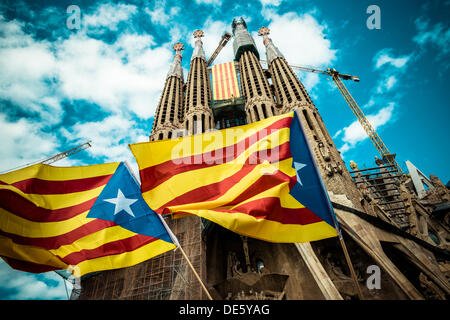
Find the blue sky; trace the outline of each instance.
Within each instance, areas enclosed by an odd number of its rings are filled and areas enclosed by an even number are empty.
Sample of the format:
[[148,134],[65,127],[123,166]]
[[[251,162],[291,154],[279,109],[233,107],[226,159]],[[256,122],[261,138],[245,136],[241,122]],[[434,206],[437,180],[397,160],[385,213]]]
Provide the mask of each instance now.
[[[346,82],[347,87],[391,152],[396,153],[399,164],[406,170],[405,161],[409,160],[427,175],[435,174],[445,183],[450,180],[448,139],[450,112],[448,107],[450,34],[449,23],[450,1],[400,1],[267,0],[244,2],[225,0],[167,1],[24,1],[1,1],[0,10],[0,133],[2,137],[0,152],[0,172],[45,158],[92,139],[92,148],[61,161],[57,165],[77,165],[126,160],[137,168],[126,144],[147,140],[166,75],[173,56],[171,46],[179,40],[185,44],[183,64],[186,78],[193,44],[192,31],[201,29],[205,32],[204,45],[207,56],[212,53],[224,31],[231,31],[232,17],[243,16],[260,50],[261,56],[265,57],[262,41],[255,33],[262,25],[271,28],[271,38],[291,64],[325,68],[331,66],[342,72],[360,76],[361,83]],[[299,76],[309,91],[347,165],[353,159],[361,168],[373,166],[377,152],[333,83],[327,77],[299,72]],[[4,262],[0,262],[0,299],[66,299],[65,287],[55,273],[35,275],[11,270]],[[368,5],[377,4],[381,11],[381,30],[369,30],[366,25]],[[68,5],[78,5],[81,11],[81,28],[76,30],[67,29]],[[218,57],[216,62],[225,62],[234,59],[230,43]]]

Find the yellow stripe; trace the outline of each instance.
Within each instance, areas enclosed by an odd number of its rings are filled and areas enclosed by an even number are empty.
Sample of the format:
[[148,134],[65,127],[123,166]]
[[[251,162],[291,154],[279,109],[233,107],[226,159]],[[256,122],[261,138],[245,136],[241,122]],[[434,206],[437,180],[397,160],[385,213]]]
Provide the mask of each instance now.
[[26,194],[14,187],[10,186],[0,185],[0,189],[6,189],[11,190],[23,197],[34,203],[36,206],[52,210],[64,208],[76,205],[94,198],[98,196],[101,192],[105,186],[105,185],[90,190],[73,193],[61,194],[44,195],[34,194]]
[[176,245],[162,240],[158,240],[143,246],[133,251],[87,260],[82,262],[77,265],[80,272],[79,276],[92,272],[114,269],[123,268],[135,265],[158,255],[176,248]]
[[112,226],[90,234],[84,237],[77,240],[71,244],[66,245],[62,246],[57,249],[50,250],[51,252],[60,257],[63,258],[72,253],[77,252],[81,250],[91,250],[99,247],[107,243],[124,239],[134,236],[136,233],[123,228],[119,226]]
[[114,173],[120,163],[109,163],[103,164],[85,166],[71,167],[58,167],[42,164],[37,164],[18,170],[0,175],[0,180],[9,184],[31,178],[37,178],[45,180],[60,181],[78,179],[87,178],[111,174]]
[[185,212],[199,216],[214,222],[232,231],[242,235],[266,241],[281,243],[298,243],[314,241],[337,236],[336,230],[327,223],[323,221],[306,225],[288,224],[284,224],[274,221],[262,219],[256,219],[255,217],[242,213],[225,213],[212,210],[188,210]]
[[[215,200],[179,205],[166,208],[173,212],[198,209],[211,209],[215,208],[228,209],[232,209],[224,206],[224,205],[234,200],[245,190],[254,183],[261,177],[262,169],[265,172],[278,169],[275,167],[269,168],[262,164],[257,166],[239,182],[234,185],[225,193]],[[256,195],[236,205],[237,206],[241,205],[250,201],[266,197],[280,197],[282,206],[286,208],[301,208],[305,207],[296,200],[296,199],[289,195],[289,182],[284,182]],[[290,171],[292,162],[292,158],[290,158],[279,162],[279,170],[286,173],[285,171]],[[156,197],[147,199],[149,203],[153,203]],[[295,169],[293,174],[295,177]]]
[[231,67],[232,69],[231,62],[230,62],[226,64],[227,76],[227,85],[229,89],[230,93],[228,97],[228,99],[230,99],[232,94],[234,96],[233,88],[232,84],[233,80],[233,75],[232,70],[230,71]]
[[[174,155],[183,156],[189,156],[203,153],[212,150],[228,146],[242,141],[262,129],[269,126],[282,118],[292,117],[294,113],[289,113],[283,115],[271,117],[256,123],[248,124],[243,126],[210,132],[202,134],[182,137],[178,139],[150,142],[146,142],[131,144],[129,146],[136,159],[140,170],[152,166],[174,159]],[[200,145],[202,150],[196,151],[192,150],[194,145]],[[237,137],[237,140],[229,138],[231,137]],[[182,151],[186,153],[179,154]]]
[[[186,171],[173,176],[169,179],[160,184],[153,189],[143,193],[143,196],[153,209],[157,209],[169,201],[187,192],[206,185],[219,182],[232,175],[243,168],[245,162],[249,155],[258,150],[264,150],[260,147],[261,141],[258,142],[249,147],[246,151],[236,158],[236,160],[230,163],[226,163],[205,168],[194,170]],[[266,138],[270,141],[277,141],[281,144],[289,140],[289,128],[276,131]],[[269,165],[269,163],[255,165],[253,176],[254,180],[258,178],[263,174],[261,169],[265,167],[272,170],[276,169],[276,163]],[[274,146],[265,146],[269,148]]]
[[214,94],[214,98],[215,100],[219,100],[218,97],[218,78],[218,69],[216,64],[214,67],[213,65],[213,78]]
[[55,222],[33,222],[15,215],[1,208],[0,207],[1,222],[1,226],[0,228],[2,231],[26,237],[34,238],[59,236],[75,229],[95,219],[93,218],[86,218],[89,210],[67,220]]
[[240,97],[241,96],[240,94],[238,81],[236,71],[234,64],[235,63],[232,63],[232,67],[233,79],[234,85],[236,89],[236,97]]
[[57,258],[57,257],[47,250],[37,247],[26,245],[22,245],[14,243],[11,239],[6,237],[0,236],[0,251],[2,256],[33,263],[46,265],[53,266],[59,269],[66,269],[67,265]]

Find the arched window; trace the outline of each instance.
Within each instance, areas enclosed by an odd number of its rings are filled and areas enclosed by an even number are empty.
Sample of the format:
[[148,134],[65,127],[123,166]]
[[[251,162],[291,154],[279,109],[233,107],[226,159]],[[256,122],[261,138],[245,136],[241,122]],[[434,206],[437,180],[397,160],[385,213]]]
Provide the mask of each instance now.
[[266,106],[265,104],[262,104],[261,108],[262,110],[264,119],[268,118],[267,117]]
[[201,117],[201,125],[202,125],[201,129],[201,133],[205,132],[205,114],[202,114]]
[[254,110],[255,116],[255,121],[260,121],[260,118],[257,107],[256,105],[253,110]]
[[193,134],[196,134],[197,132],[197,115],[194,115],[193,118]]

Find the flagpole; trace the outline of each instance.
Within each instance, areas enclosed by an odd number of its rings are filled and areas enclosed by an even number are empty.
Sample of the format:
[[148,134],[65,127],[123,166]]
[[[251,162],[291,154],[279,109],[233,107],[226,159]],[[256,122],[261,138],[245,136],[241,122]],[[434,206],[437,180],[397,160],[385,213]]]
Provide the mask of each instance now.
[[360,300],[364,300],[361,289],[358,282],[357,277],[345,244],[342,234],[338,225],[338,222],[329,198],[327,190],[324,183],[311,147],[309,142],[305,135],[305,133],[298,110],[297,108],[295,111],[299,124],[301,130],[307,146],[312,157],[312,163],[313,161],[315,171],[319,178],[320,183],[323,190],[328,199],[327,204],[332,214],[333,222],[334,222],[334,226],[338,235],[340,244],[343,250],[346,261],[348,266],[350,270],[351,276],[357,291],[358,296]]
[[181,246],[177,247],[179,248],[183,256],[187,262],[201,286],[203,290],[207,296],[209,300],[213,300],[213,299],[205,286],[202,281],[200,277],[191,263],[189,259],[184,251]]
[[182,248],[176,236],[175,235],[168,226],[167,224],[160,214],[156,214],[160,219],[174,242],[180,250],[184,258],[187,262],[193,273],[200,284],[203,290],[207,296],[209,300],[213,300],[213,299],[210,294],[200,277],[191,263],[185,252]]
[[[193,272],[196,278],[200,284],[203,290],[207,296],[209,300],[213,300],[210,294],[205,286],[202,281],[200,277],[191,263],[185,252],[182,248],[177,238],[160,214],[156,214],[159,218],[174,243],[181,252],[184,258]],[[124,161],[125,164],[127,168],[137,183],[140,185],[133,171],[127,161]]]

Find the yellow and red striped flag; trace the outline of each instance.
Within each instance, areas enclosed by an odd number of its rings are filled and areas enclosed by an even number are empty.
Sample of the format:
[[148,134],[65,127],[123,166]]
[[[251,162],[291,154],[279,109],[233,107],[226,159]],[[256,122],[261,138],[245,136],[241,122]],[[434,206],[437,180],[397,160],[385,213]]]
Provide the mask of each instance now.
[[212,78],[213,100],[223,100],[240,97],[238,81],[235,67],[234,62],[221,63],[223,64],[214,65],[212,68]]
[[336,236],[337,234],[328,198],[322,186],[309,151],[306,147],[306,140],[302,134],[296,113],[289,113],[247,125],[169,140],[131,144],[130,147],[139,165],[143,198],[156,213],[163,214],[173,213],[173,218],[191,214],[205,218],[239,234],[272,242],[307,242]]
[[150,209],[142,198],[139,186],[127,167],[123,162],[96,165],[73,167],[55,167],[42,164],[38,164],[5,174],[0,175],[0,256],[14,269],[37,273],[66,268],[78,277],[91,272],[132,266],[176,247],[159,217]]

